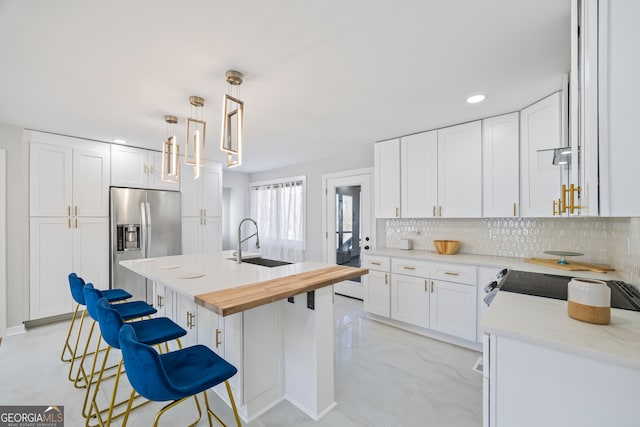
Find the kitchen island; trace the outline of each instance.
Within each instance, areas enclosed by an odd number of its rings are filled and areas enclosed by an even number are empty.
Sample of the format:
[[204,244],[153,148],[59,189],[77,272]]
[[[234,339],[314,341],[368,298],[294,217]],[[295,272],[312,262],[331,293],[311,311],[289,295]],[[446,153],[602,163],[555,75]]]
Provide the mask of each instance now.
[[[319,419],[336,405],[334,400],[333,337],[333,296],[331,284],[366,274],[368,270],[313,262],[304,262],[269,268],[246,263],[238,264],[226,252],[204,255],[185,255],[125,261],[120,264],[154,282],[154,303],[161,314],[172,318],[188,330],[187,344],[200,343],[207,345],[239,369],[230,382],[242,421],[249,422],[284,399],[288,400],[315,420]],[[227,400],[225,390],[216,390],[223,399]]]

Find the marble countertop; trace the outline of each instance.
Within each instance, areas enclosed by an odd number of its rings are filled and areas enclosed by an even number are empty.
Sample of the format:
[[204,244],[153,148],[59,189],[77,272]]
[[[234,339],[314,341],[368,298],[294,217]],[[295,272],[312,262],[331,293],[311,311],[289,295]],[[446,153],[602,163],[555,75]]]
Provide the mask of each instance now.
[[640,369],[640,313],[627,310],[611,309],[611,323],[607,325],[595,325],[570,318],[567,313],[567,301],[562,301],[507,292],[499,292],[479,322],[480,329],[487,333],[509,337],[534,344],[552,348],[582,356],[630,367],[636,369]]
[[[329,266],[325,263],[313,262],[303,262],[270,268],[246,263],[238,264],[232,257],[232,251],[222,252],[204,255],[182,255],[121,261],[122,266],[139,274],[153,281],[157,281],[181,294],[193,297],[214,291],[221,290],[312,271]],[[244,254],[242,258],[256,256],[257,254]]]
[[413,259],[446,263],[455,263],[488,267],[505,268],[539,273],[560,275],[574,277],[590,278],[601,280],[624,280],[617,272],[600,273],[588,271],[568,271],[526,262],[521,258],[506,257],[460,253],[452,255],[443,255],[439,254],[435,251],[419,250],[406,250],[391,248],[379,248],[367,251],[364,255],[384,256],[408,259]]

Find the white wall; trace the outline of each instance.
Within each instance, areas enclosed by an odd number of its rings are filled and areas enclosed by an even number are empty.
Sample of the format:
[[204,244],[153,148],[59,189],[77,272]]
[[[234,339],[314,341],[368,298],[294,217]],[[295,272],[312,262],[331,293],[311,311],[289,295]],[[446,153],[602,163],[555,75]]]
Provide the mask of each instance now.
[[306,250],[304,256],[304,261],[323,261],[322,212],[323,208],[322,193],[322,175],[332,173],[373,166],[373,143],[361,144],[354,149],[343,152],[339,155],[307,163],[298,164],[284,168],[251,174],[251,182],[256,182],[303,175],[306,175],[306,189],[307,193],[306,200],[306,222]]
[[[224,170],[223,173],[223,193],[228,191],[228,207],[223,206],[223,215],[227,214],[228,218],[223,218],[223,249],[235,249],[237,245],[237,229],[238,225],[243,218],[250,216],[250,175],[248,174]],[[229,245],[226,248],[224,244]]]
[[6,150],[0,148],[0,337],[5,336],[6,332],[6,278],[6,199]]
[[15,126],[0,124],[0,148],[6,150],[6,169],[7,189],[6,195],[7,201],[6,230],[7,253],[6,264],[7,286],[7,307],[6,320],[8,328],[22,325],[23,320],[28,319],[29,295],[29,247],[28,180],[28,144],[23,143],[23,129]]

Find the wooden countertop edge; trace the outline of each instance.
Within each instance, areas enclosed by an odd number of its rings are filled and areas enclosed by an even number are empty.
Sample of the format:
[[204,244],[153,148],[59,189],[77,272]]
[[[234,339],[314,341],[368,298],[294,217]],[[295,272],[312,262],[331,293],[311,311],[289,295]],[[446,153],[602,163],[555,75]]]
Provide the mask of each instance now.
[[[342,266],[332,266],[319,269],[233,288],[196,295],[195,302],[223,317],[303,293],[308,292],[346,280],[356,278],[368,273],[368,269],[362,268]],[[330,277],[322,277],[328,275]]]

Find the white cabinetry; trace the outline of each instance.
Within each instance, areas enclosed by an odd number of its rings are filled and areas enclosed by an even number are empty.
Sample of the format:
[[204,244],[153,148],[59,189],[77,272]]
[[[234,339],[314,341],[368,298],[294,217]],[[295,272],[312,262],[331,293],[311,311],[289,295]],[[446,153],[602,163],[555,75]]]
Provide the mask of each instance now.
[[437,131],[429,131],[401,138],[401,208],[402,216],[408,218],[416,218],[436,216],[436,207],[438,203],[438,136]]
[[374,144],[374,181],[375,203],[375,216],[379,218],[395,218],[400,216],[400,139],[394,139]]
[[391,292],[391,318],[397,320],[425,328],[429,328],[429,298],[428,285],[429,267],[428,263],[417,261],[398,260],[394,259],[392,263]]
[[175,182],[166,182],[161,180],[162,168],[162,153],[160,152],[131,147],[123,146],[113,144],[111,150],[112,161],[111,180],[112,186],[124,187],[143,188],[178,191],[179,187],[179,183]]
[[481,120],[469,123],[438,129],[438,201],[437,215],[445,217],[481,217],[482,213],[482,166],[480,160],[482,156],[482,143]]
[[108,196],[110,162],[109,145],[101,143],[56,135],[28,132],[27,136],[30,142],[30,273],[29,296],[30,306],[29,319],[33,320],[71,312],[73,305],[66,276],[73,271],[100,288],[109,288],[108,261]]
[[518,216],[519,191],[519,113],[511,113],[482,120],[482,178],[483,198],[482,205],[483,217],[503,217]]
[[183,223],[183,254],[209,253],[222,250],[221,229],[221,220],[222,168],[220,164],[207,162],[206,166],[202,168],[200,178],[195,180],[190,170],[181,176],[182,207]]
[[[561,124],[561,99],[560,92],[557,92],[520,111],[520,142],[521,146],[520,165],[521,177],[520,181],[521,217],[550,217],[559,214],[558,201],[560,197],[562,166],[552,165],[553,155],[550,149],[558,148],[562,145]],[[542,153],[538,150],[548,150]]]
[[362,280],[364,292],[364,310],[370,313],[386,317],[390,317],[390,263],[389,258],[385,257],[369,256],[363,256],[363,268],[369,268],[369,274],[362,276]]
[[[640,2],[632,0],[599,0],[598,5],[599,30],[598,34],[599,48],[598,57],[599,103],[600,189],[600,200],[601,216],[612,216],[635,217],[640,216],[640,199],[637,195],[637,186],[640,181],[640,170],[637,161],[640,156],[640,144],[638,144],[639,127],[637,117],[637,103],[640,96],[640,86],[638,82],[638,71],[640,67],[640,52],[637,47],[637,42],[640,38],[640,27],[637,23],[637,18],[640,14]],[[594,72],[592,67],[587,74]]]

